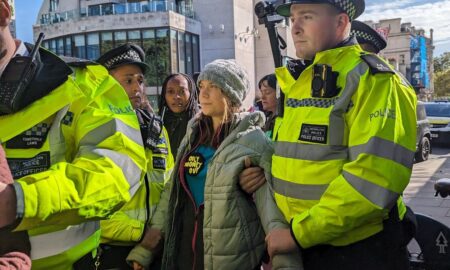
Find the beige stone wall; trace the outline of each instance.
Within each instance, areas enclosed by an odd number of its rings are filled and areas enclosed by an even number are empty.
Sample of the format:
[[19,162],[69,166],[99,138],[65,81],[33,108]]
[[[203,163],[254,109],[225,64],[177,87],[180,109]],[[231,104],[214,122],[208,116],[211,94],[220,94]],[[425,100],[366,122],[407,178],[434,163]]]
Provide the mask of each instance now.
[[83,17],[78,20],[71,20],[55,24],[45,25],[36,25],[32,28],[36,37],[40,31],[46,32],[46,39],[50,39],[58,36],[78,33],[99,31],[117,29],[135,29],[161,27],[166,27],[168,26],[196,34],[200,34],[200,24],[199,22],[174,12],[171,11],[167,12],[144,13],[136,14],[126,14],[88,17]]

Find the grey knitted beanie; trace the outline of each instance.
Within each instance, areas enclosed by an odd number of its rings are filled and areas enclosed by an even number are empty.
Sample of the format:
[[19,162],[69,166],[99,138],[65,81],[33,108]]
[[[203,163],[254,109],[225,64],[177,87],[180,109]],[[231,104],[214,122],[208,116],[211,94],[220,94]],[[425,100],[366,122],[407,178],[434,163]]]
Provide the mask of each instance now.
[[206,65],[204,69],[200,74],[197,81],[198,86],[202,80],[208,80],[213,82],[222,90],[223,94],[229,98],[233,105],[240,106],[245,98],[249,90],[249,82],[247,74],[245,70],[233,60],[218,59]]

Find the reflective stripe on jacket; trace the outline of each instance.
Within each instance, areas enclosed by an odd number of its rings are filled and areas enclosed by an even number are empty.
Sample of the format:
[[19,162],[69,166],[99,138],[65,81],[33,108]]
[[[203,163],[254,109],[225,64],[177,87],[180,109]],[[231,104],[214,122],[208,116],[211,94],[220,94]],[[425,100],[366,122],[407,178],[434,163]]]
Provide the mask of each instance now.
[[[156,152],[146,148],[147,164],[147,177],[143,180],[149,183],[143,183],[131,200],[127,203],[109,219],[100,221],[102,232],[102,243],[106,243],[118,245],[136,245],[143,235],[145,226],[145,222],[151,218],[160,200],[161,193],[164,188],[164,184],[168,181],[174,166],[174,162],[166,129],[163,127],[159,143]],[[147,217],[146,200],[148,200],[149,208],[149,217]],[[146,186],[148,184],[150,194],[147,194]]]

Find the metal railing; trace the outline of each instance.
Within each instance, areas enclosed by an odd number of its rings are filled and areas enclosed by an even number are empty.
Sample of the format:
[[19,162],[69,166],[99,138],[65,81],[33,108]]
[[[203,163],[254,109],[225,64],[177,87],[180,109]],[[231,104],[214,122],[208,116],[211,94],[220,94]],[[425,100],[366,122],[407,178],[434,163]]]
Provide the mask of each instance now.
[[192,5],[182,4],[178,4],[178,5],[171,1],[141,1],[143,2],[129,3],[112,3],[93,5],[78,9],[61,12],[53,12],[42,14],[40,20],[40,24],[43,25],[54,24],[66,21],[77,20],[83,17],[105,16],[110,15],[129,14],[153,12],[163,12],[172,11],[183,15],[190,18],[194,18],[195,16]]

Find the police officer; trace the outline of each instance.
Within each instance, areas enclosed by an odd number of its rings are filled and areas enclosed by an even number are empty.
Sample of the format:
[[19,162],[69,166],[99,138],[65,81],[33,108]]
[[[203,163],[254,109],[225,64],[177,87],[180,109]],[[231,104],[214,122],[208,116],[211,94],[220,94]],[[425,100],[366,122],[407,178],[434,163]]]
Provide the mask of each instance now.
[[361,47],[364,51],[373,53],[377,54],[387,46],[386,38],[379,33],[374,29],[365,23],[360,21],[354,20],[351,27],[351,33],[350,35],[356,38]]
[[297,57],[310,62],[295,73],[284,67],[276,69],[277,80],[285,96],[284,113],[274,127],[275,151],[272,161],[272,183],[277,203],[292,228],[271,231],[266,239],[270,256],[297,248],[303,251],[305,269],[408,269],[407,241],[403,234],[402,223],[406,210],[400,196],[409,181],[415,149],[416,119],[416,97],[414,91],[402,82],[388,64],[375,55],[365,53],[350,36],[351,21],[363,13],[365,6],[364,0],[293,0],[276,7],[279,14],[290,18],[292,35]]
[[[5,150],[8,163],[15,181],[8,185],[0,183],[0,229],[28,230],[30,237],[33,269],[94,269],[93,258],[100,240],[99,219],[105,219],[132,197],[139,186],[146,164],[137,118],[123,89],[108,73],[104,67],[84,61],[66,63],[52,53],[40,48],[33,62],[39,67],[27,75],[29,83],[17,86],[25,82],[23,77],[18,78],[16,70],[21,70],[23,61],[15,61],[14,55],[28,56],[32,47],[12,38],[9,29],[11,10],[7,0],[0,0],[0,114],[0,141]],[[11,106],[10,99],[19,106]],[[0,239],[0,245],[4,245],[4,239]]]
[[140,242],[144,247],[148,241],[149,234],[145,237],[146,224],[154,212],[158,202],[165,183],[169,178],[174,163],[170,148],[169,138],[160,118],[149,110],[146,104],[147,98],[144,92],[144,75],[149,66],[145,63],[145,55],[142,49],[135,44],[127,43],[111,50],[102,55],[97,61],[108,69],[109,73],[122,85],[131,101],[140,123],[142,138],[146,147],[147,167],[145,182],[138,190],[130,202],[125,205],[109,219],[101,222],[102,240],[100,262],[99,269],[131,269],[126,262],[126,257],[133,247]]

